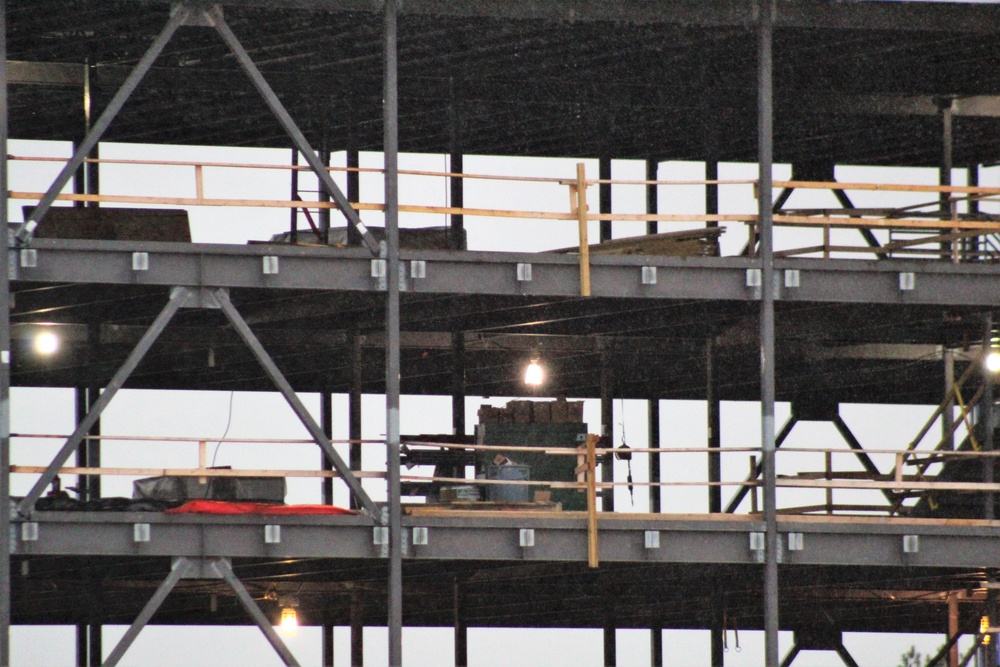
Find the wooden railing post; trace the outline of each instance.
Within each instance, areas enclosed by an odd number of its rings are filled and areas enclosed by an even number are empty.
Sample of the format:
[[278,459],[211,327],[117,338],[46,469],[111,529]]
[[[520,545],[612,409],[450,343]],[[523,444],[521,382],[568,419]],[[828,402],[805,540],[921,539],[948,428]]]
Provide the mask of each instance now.
[[577,163],[576,194],[576,211],[578,222],[579,245],[580,281],[581,296],[591,296],[588,230],[586,191],[587,187],[584,163]]

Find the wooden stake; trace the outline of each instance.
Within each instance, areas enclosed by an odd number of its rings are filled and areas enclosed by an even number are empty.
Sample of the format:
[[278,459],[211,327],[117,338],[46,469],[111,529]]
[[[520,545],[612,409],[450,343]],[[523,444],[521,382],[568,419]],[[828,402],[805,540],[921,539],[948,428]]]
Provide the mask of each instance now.
[[587,506],[588,528],[588,566],[595,569],[599,567],[596,498],[596,444],[598,439],[597,435],[587,434]]
[[[198,442],[199,466],[200,469],[207,469],[207,442],[203,440]],[[199,477],[199,484],[207,484],[207,477]]]
[[586,192],[587,187],[584,163],[577,163],[576,196],[577,194],[576,211],[578,222],[579,244],[580,281],[581,296],[591,296],[589,249]]

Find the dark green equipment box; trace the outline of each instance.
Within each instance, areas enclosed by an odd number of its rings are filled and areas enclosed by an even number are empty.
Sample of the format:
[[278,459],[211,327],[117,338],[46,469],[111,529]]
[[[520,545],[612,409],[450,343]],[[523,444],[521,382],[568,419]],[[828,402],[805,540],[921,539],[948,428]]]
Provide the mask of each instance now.
[[[477,443],[487,445],[504,445],[536,447],[540,449],[555,448],[575,448],[586,444],[587,425],[583,423],[482,423],[477,426]],[[488,466],[493,465],[496,455],[501,454],[513,463],[530,467],[530,480],[535,481],[576,481],[577,457],[569,455],[552,455],[541,452],[504,451],[478,451],[476,457],[476,475],[486,475]],[[575,489],[551,489],[551,500],[562,504],[563,511],[586,511],[586,493]],[[543,486],[531,486],[531,490],[542,490],[548,488]]]

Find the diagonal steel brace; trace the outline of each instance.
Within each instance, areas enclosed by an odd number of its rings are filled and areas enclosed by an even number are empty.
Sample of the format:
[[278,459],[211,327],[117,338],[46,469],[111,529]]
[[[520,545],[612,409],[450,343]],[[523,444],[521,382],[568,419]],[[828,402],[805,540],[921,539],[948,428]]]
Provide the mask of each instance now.
[[361,220],[358,214],[349,201],[336,184],[310,144],[252,60],[236,36],[228,26],[219,7],[215,6],[203,13],[215,28],[266,103],[269,108],[286,132],[297,150],[304,156],[310,167],[350,224],[358,231],[366,248],[376,257],[381,256],[380,245]]
[[27,517],[33,512],[36,502],[83,439],[89,432],[107,406],[131,375],[175,314],[192,297],[192,291],[185,287],[179,287],[174,290],[169,301],[94,403],[91,409],[74,431],[26,496],[22,499],[17,508],[20,515]]
[[219,559],[210,566],[221,576],[235,593],[241,604],[261,630],[267,640],[278,654],[287,667],[299,667],[299,664],[255,601],[232,570],[231,564],[225,559]]
[[63,189],[98,142],[177,30],[191,16],[191,10],[183,5],[174,5],[168,22],[129,75],[80,144],[72,157],[63,168],[27,219],[18,229],[15,235],[16,242],[20,244],[28,243],[39,223]]
[[365,491],[349,467],[334,449],[330,440],[313,418],[244,319],[232,304],[226,291],[219,288],[213,292],[218,300],[222,310],[228,319],[297,416],[341,476],[361,506],[374,520],[381,520],[382,514]]
[[159,608],[176,585],[191,568],[193,564],[189,559],[182,557],[175,561],[172,571],[161,584],[123,636],[119,641],[103,663],[104,667],[115,667],[133,643],[139,634]]

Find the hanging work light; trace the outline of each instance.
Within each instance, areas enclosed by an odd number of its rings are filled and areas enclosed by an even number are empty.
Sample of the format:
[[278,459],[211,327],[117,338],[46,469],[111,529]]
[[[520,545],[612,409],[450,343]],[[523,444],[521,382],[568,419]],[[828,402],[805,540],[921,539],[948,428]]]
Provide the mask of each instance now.
[[526,368],[524,378],[525,384],[532,386],[540,386],[544,381],[544,370],[537,357],[533,357]]

